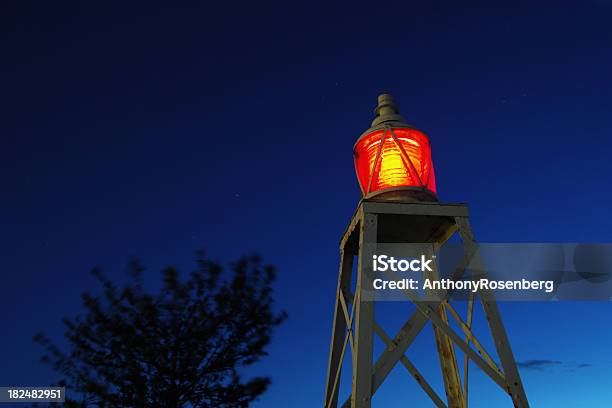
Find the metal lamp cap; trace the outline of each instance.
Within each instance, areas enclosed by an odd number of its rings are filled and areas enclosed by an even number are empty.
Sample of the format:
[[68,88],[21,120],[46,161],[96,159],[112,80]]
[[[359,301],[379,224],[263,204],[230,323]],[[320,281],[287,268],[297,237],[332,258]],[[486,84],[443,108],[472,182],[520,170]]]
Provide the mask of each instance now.
[[372,123],[371,127],[374,127],[384,123],[390,122],[394,122],[405,125],[406,123],[405,119],[399,113],[399,108],[393,96],[387,93],[384,93],[378,96],[378,105],[375,109],[374,112],[376,116]]

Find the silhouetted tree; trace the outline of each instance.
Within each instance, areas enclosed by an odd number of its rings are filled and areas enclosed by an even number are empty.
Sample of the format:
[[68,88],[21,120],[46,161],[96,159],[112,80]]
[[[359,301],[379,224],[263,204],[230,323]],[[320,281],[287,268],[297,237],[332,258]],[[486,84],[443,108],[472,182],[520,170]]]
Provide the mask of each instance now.
[[103,296],[95,297],[87,293],[82,294],[85,313],[72,319],[64,318],[69,351],[64,353],[42,333],[35,335],[35,341],[45,346],[47,352],[43,359],[64,377],[58,384],[68,387],[66,407],[246,407],[266,390],[270,382],[270,378],[258,377],[243,381],[238,369],[255,363],[265,354],[272,330],[286,318],[285,313],[274,313],[271,284],[275,277],[274,267],[263,265],[258,256],[245,257],[231,265],[232,273],[225,277],[221,266],[198,253],[196,270],[182,281],[176,269],[168,268],[163,271],[163,287],[158,294],[145,293],[142,282],[143,269],[137,261],[130,264],[130,282],[121,287],[116,286],[97,269],[92,272],[103,286]]

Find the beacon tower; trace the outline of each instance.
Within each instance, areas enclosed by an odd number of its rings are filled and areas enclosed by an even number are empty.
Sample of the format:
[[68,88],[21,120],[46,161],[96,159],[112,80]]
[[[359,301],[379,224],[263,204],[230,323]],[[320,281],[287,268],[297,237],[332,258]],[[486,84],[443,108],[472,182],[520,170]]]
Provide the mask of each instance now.
[[[464,259],[453,272],[451,279],[463,279],[469,267],[479,270],[479,278],[487,273],[482,271],[466,205],[438,202],[430,140],[424,133],[405,122],[391,94],[382,94],[378,98],[374,122],[355,142],[353,151],[356,174],[363,195],[340,241],[340,262],[324,401],[324,407],[369,408],[372,404],[372,398],[392,370],[400,364],[413,377],[436,407],[463,408],[468,406],[469,360],[477,366],[507,394],[515,407],[525,408],[529,405],[498,308],[492,292],[486,289],[470,295],[464,317],[448,297],[425,301],[417,299],[409,290],[405,292],[406,300],[416,306],[397,334],[391,336],[375,320],[376,300],[365,293],[372,288],[373,271],[372,260],[378,245],[385,243],[429,243],[435,251],[457,232],[463,245]],[[436,350],[444,385],[444,395],[438,395],[405,353],[430,322],[433,329]],[[482,345],[472,331],[473,309],[479,302],[482,306],[495,348],[496,360]],[[346,353],[351,353],[352,374],[350,396],[340,399],[339,390],[342,365]],[[376,359],[373,352],[374,336],[378,336],[387,347]],[[436,267],[426,277],[432,279],[440,278]],[[397,303],[398,313],[402,313],[403,304]],[[462,363],[457,357],[464,355]],[[452,327],[449,318],[455,321]]]

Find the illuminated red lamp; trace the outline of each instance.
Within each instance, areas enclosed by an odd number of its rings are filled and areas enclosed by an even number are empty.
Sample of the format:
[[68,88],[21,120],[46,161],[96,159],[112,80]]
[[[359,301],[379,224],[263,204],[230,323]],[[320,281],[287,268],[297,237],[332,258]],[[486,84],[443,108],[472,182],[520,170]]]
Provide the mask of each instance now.
[[356,142],[354,148],[354,159],[357,176],[361,189],[364,198],[371,198],[375,196],[379,199],[394,201],[414,200],[421,201],[437,201],[436,194],[436,186],[429,139],[425,134],[407,124],[399,112],[392,96],[387,94],[383,94],[378,97],[378,105],[375,111],[376,115],[371,127]]

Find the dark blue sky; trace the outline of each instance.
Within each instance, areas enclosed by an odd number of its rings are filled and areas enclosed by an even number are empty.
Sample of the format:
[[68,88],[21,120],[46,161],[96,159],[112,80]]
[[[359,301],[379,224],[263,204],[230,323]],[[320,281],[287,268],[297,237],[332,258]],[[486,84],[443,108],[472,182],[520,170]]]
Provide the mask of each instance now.
[[[37,361],[42,351],[30,338],[41,329],[61,343],[61,317],[79,312],[79,293],[97,288],[88,270],[99,264],[111,277],[122,280],[128,257],[139,256],[148,267],[148,281],[155,287],[161,267],[172,264],[190,270],[195,249],[205,248],[212,258],[225,262],[254,250],[278,267],[277,304],[288,311],[291,319],[276,333],[269,357],[255,371],[272,375],[273,385],[257,406],[313,407],[322,403],[337,272],[338,241],[359,199],[351,152],[354,141],[370,124],[377,95],[384,90],[395,95],[408,122],[425,131],[431,138],[440,200],[469,203],[477,239],[492,242],[612,242],[610,214],[612,161],[612,3],[603,0],[575,2],[514,2],[468,6],[459,2],[356,4],[239,4],[234,2],[165,4],[120,2],[91,3],[50,2],[14,3],[0,13],[2,77],[0,136],[0,322],[0,385],[46,385],[57,377]],[[610,303],[503,304],[501,306],[517,360],[551,360],[549,364],[521,371],[533,407],[610,407],[612,308]],[[427,405],[413,380],[398,366],[388,385],[374,400],[387,406]],[[439,390],[438,363],[426,338],[407,353]],[[495,385],[476,375],[471,402],[492,401]]]

